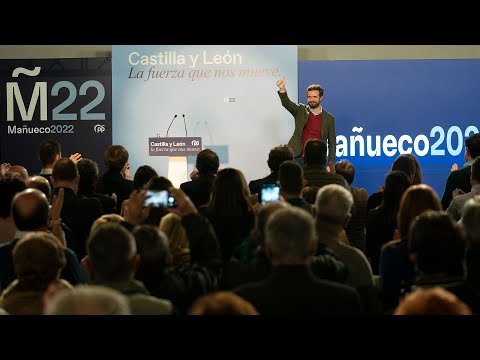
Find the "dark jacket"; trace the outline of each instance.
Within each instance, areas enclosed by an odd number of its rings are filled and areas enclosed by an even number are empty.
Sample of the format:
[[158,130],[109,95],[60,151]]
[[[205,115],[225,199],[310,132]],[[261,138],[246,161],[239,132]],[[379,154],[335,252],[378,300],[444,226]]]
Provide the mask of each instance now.
[[467,166],[455,171],[451,171],[446,181],[444,192],[441,201],[443,209],[446,210],[450,204],[452,198],[452,193],[456,188],[460,188],[465,192],[470,192],[472,186],[470,182],[471,166]]
[[251,194],[259,194],[262,186],[262,184],[277,183],[278,179],[278,171],[271,173],[267,176],[263,178],[255,180],[250,181],[248,185],[250,190]]
[[383,208],[376,208],[369,211],[366,228],[366,254],[370,261],[373,273],[374,274],[379,274],[379,264],[380,252],[383,245],[393,239],[394,232],[396,228],[396,224],[389,221],[387,219]]
[[106,195],[95,192],[93,189],[91,190],[80,188],[79,187],[78,194],[87,197],[95,198],[98,199],[101,204],[102,208],[103,214],[108,214],[117,213],[116,208],[116,203],[114,199]]
[[304,177],[307,181],[309,186],[317,186],[320,188],[326,185],[331,184],[337,184],[345,188],[345,180],[343,176],[335,173],[328,172],[325,168],[321,168],[320,165],[310,165],[306,164],[304,167]]
[[[66,239],[68,247],[76,253],[79,259],[82,259],[86,253],[86,241],[90,233],[90,230],[93,222],[103,214],[101,205],[98,199],[94,198],[88,198],[81,195],[75,194],[73,190],[69,188],[64,188],[64,201],[61,213],[62,220],[72,232],[66,234]],[[54,188],[53,194],[58,194],[59,188]]]
[[197,209],[201,206],[206,204],[209,202],[213,183],[215,179],[215,175],[201,175],[198,179],[182,183],[180,187],[191,200]]
[[361,305],[358,293],[354,288],[329,281],[317,279],[308,267],[301,265],[275,266],[270,276],[262,282],[246,284],[234,290],[237,294],[253,304],[260,314],[265,315],[304,315],[308,316],[317,315],[356,315],[361,314]]
[[[247,264],[242,263],[236,259],[232,259],[225,265],[221,287],[224,289],[232,289],[244,284],[263,280],[268,277],[272,270],[272,266],[270,261],[266,256],[262,247],[256,249],[251,262]],[[348,270],[344,263],[336,257],[330,249],[323,244],[319,243],[317,249],[316,256],[313,257],[310,267],[316,278],[328,280],[344,284],[348,276]]]
[[116,204],[117,213],[121,213],[120,212],[122,208],[122,204],[124,200],[128,199],[131,193],[134,189],[134,185],[133,181],[123,178],[119,171],[107,171],[99,180],[97,184],[97,192],[103,194],[110,196],[114,193],[117,195],[117,206]]

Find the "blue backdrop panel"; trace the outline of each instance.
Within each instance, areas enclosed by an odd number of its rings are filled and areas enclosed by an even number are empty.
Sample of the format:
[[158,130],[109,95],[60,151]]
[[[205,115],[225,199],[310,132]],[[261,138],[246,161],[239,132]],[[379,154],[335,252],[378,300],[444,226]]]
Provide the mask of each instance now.
[[424,182],[434,188],[440,197],[443,193],[444,185],[452,164],[456,163],[461,167],[464,163],[464,139],[470,135],[478,132],[478,117],[480,106],[477,95],[480,91],[480,60],[476,59],[461,60],[390,60],[356,61],[305,61],[299,63],[299,102],[306,103],[305,89],[312,83],[320,83],[324,88],[323,107],[336,117],[337,148],[336,161],[348,158],[356,167],[354,186],[366,188],[370,194],[378,190],[396,157],[402,153],[413,153],[421,165]]

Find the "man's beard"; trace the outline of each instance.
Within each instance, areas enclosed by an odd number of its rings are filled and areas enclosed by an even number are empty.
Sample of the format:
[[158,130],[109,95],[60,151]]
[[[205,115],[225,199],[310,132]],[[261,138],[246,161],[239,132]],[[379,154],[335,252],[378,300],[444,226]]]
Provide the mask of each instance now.
[[318,102],[310,102],[308,103],[310,107],[310,108],[314,109],[319,107],[320,103]]

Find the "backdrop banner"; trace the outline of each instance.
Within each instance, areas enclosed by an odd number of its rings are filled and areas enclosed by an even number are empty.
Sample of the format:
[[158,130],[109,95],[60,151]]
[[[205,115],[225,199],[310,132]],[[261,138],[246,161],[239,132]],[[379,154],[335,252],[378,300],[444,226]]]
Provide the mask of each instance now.
[[0,60],[0,161],[25,166],[31,175],[39,173],[42,167],[37,157],[40,143],[46,139],[56,139],[62,146],[62,155],[67,158],[73,153],[81,153],[84,158],[89,158],[96,161],[103,173],[103,153],[106,147],[111,145],[112,136],[111,85],[111,58],[73,58],[71,59],[42,59]]
[[[151,153],[151,146],[145,146],[150,138],[201,137],[202,149],[209,148],[218,153],[221,163],[221,168],[234,167],[241,169],[248,180],[264,177],[270,172],[267,163],[269,150],[278,145],[287,143],[294,129],[293,117],[282,107],[277,91],[276,81],[283,75],[287,80],[287,88],[293,101],[297,101],[297,49],[296,45],[278,46],[230,46],[122,45],[112,47],[113,85],[113,143],[125,146],[129,150],[132,175],[140,165],[147,164],[155,168],[161,177],[168,174],[169,156],[158,156],[159,152]],[[188,156],[189,171],[193,170],[196,156]]]
[[460,168],[464,165],[464,139],[478,131],[478,117],[480,113],[480,103],[476,97],[480,90],[480,59],[470,60],[391,60],[345,61],[304,61],[299,63],[299,100],[305,104],[307,86],[312,83],[320,83],[324,88],[324,98],[322,105],[335,116],[337,139],[336,160],[349,159],[356,167],[354,186],[366,188],[371,195],[382,185],[395,158],[401,153],[411,153],[416,156],[422,169],[424,183],[433,187],[441,198],[452,163],[457,163]]

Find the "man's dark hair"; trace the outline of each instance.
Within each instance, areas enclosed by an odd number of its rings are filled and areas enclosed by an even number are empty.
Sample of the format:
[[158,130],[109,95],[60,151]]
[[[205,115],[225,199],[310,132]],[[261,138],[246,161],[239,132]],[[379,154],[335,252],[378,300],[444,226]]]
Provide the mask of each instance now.
[[473,158],[477,158],[480,154],[480,133],[478,133],[472,135],[465,140],[465,145],[466,147],[469,151],[471,157]]
[[[12,201],[12,217],[18,230],[25,231],[33,231],[37,230],[48,223],[49,209],[49,204],[45,195],[40,190],[34,189],[27,189],[15,195]],[[19,206],[18,201],[19,197],[29,196],[30,206],[26,209]]]
[[79,174],[76,164],[72,160],[68,158],[63,158],[58,160],[53,167],[52,172],[52,176],[55,181],[72,181],[76,179]]
[[288,160],[293,160],[294,155],[292,149],[287,145],[279,145],[270,150],[270,151],[267,163],[269,167],[272,172],[278,172],[281,163]]
[[155,281],[165,270],[167,266],[167,260],[170,253],[168,240],[165,234],[159,230],[158,226],[150,225],[139,225],[134,228],[132,232],[135,238],[137,248],[137,252],[141,257],[141,262],[135,277],[139,280],[145,283],[147,287]]
[[8,173],[0,174],[0,217],[5,218],[10,216],[12,200],[16,194],[26,189],[26,185],[21,179],[19,175],[15,173]]
[[104,153],[104,161],[105,165],[108,170],[115,170],[119,171],[123,169],[129,158],[129,154],[126,148],[120,145],[112,145],[107,148]]
[[411,185],[411,180],[405,172],[399,170],[395,170],[390,172],[387,176],[385,180],[385,184],[383,200],[380,206],[383,210],[386,218],[390,224],[394,224],[396,227],[396,217],[398,213],[399,208],[401,199],[404,193]]
[[303,180],[304,180],[303,171],[302,167],[293,161],[285,161],[280,165],[279,172],[279,181],[281,188],[284,192],[291,193],[300,193],[304,185]]
[[158,176],[158,174],[154,168],[148,165],[143,165],[139,167],[135,173],[134,178],[134,185],[135,189],[139,190],[139,191],[143,189],[144,185],[152,178]]
[[318,139],[311,139],[306,142],[304,149],[304,160],[305,164],[309,166],[314,165],[319,165],[325,168],[327,160],[327,146],[326,142]]
[[90,159],[84,158],[76,163],[80,178],[79,187],[86,189],[95,189],[99,176],[99,171],[98,164],[94,161]]
[[321,85],[317,84],[312,84],[307,87],[307,91],[312,91],[316,90],[319,91],[319,96],[322,97],[324,92],[323,87]]
[[418,268],[422,273],[429,274],[434,274],[445,273],[449,275],[464,276],[463,263],[465,248],[465,239],[451,216],[445,212],[428,210],[420,215],[412,224],[409,231],[408,246],[410,252],[417,254],[417,264]]
[[95,231],[90,235],[87,241],[87,252],[93,268],[93,276],[95,281],[123,281],[127,280],[132,270],[132,259],[136,252],[136,246],[134,237],[125,227],[117,223],[111,222],[99,225]]
[[171,187],[173,186],[173,185],[169,179],[165,177],[161,176],[153,176],[145,185],[145,189],[152,190],[167,190]]
[[338,174],[342,175],[349,185],[353,184],[355,173],[355,168],[353,164],[347,160],[341,160],[335,164],[335,172]]
[[414,155],[410,154],[400,154],[394,161],[391,168],[392,171],[396,170],[403,171],[408,176],[410,180],[412,185],[417,185],[422,183],[422,176],[420,167],[418,161]]
[[213,175],[217,173],[219,166],[219,159],[217,154],[213,151],[209,149],[204,149],[197,155],[196,162],[196,167],[200,175]]
[[49,140],[45,140],[41,142],[39,151],[38,156],[41,163],[44,168],[49,165],[53,164],[57,155],[61,154],[61,146],[59,142],[50,138]]

